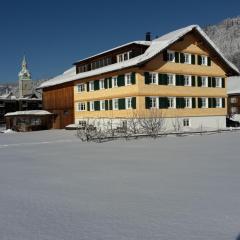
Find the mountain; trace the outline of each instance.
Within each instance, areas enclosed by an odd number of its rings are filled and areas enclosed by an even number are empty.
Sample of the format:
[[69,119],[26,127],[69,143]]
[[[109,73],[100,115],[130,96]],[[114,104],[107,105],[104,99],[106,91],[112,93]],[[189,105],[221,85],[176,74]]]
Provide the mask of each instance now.
[[240,16],[233,18],[229,18],[216,25],[210,25],[205,27],[204,30],[211,40],[213,40],[218,47],[231,62],[233,62],[240,70]]

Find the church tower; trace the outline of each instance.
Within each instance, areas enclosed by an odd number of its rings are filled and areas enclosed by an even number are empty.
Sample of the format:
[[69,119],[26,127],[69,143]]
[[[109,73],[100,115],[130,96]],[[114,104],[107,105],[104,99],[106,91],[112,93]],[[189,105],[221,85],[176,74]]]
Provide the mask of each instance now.
[[22,67],[21,72],[20,70],[18,77],[19,75],[19,98],[24,97],[26,95],[32,94],[33,89],[31,88],[33,87],[32,84],[31,75],[28,69],[27,68],[27,64],[25,56],[24,57],[22,63]]

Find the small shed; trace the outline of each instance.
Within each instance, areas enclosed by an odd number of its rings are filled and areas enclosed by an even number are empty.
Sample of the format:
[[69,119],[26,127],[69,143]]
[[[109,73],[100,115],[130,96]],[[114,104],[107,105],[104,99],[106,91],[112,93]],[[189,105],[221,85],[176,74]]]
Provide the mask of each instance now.
[[47,111],[43,110],[31,110],[29,111],[21,111],[13,112],[5,114],[6,126],[7,129],[11,129],[15,131],[24,132],[30,131],[45,130],[50,129],[52,128],[53,120],[53,114]]

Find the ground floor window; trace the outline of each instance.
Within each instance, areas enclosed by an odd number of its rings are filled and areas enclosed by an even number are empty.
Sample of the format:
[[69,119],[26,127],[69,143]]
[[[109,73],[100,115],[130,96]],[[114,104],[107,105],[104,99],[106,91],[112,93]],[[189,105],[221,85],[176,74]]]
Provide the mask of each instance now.
[[151,97],[150,100],[151,108],[158,108],[158,98],[156,97]]
[[131,109],[132,107],[132,98],[126,98],[125,102],[126,101],[125,103],[126,107],[126,109]]
[[183,121],[183,127],[189,127],[190,125],[190,119],[186,118],[184,118]]

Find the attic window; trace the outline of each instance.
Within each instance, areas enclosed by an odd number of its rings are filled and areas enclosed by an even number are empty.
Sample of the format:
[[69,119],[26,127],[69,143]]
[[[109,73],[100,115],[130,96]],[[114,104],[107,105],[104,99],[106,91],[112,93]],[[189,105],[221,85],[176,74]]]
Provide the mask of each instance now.
[[129,52],[125,52],[121,54],[118,54],[117,56],[117,62],[122,62],[130,59],[131,53],[131,51],[127,51]]
[[175,62],[175,52],[173,51],[167,51],[167,60],[171,62]]

